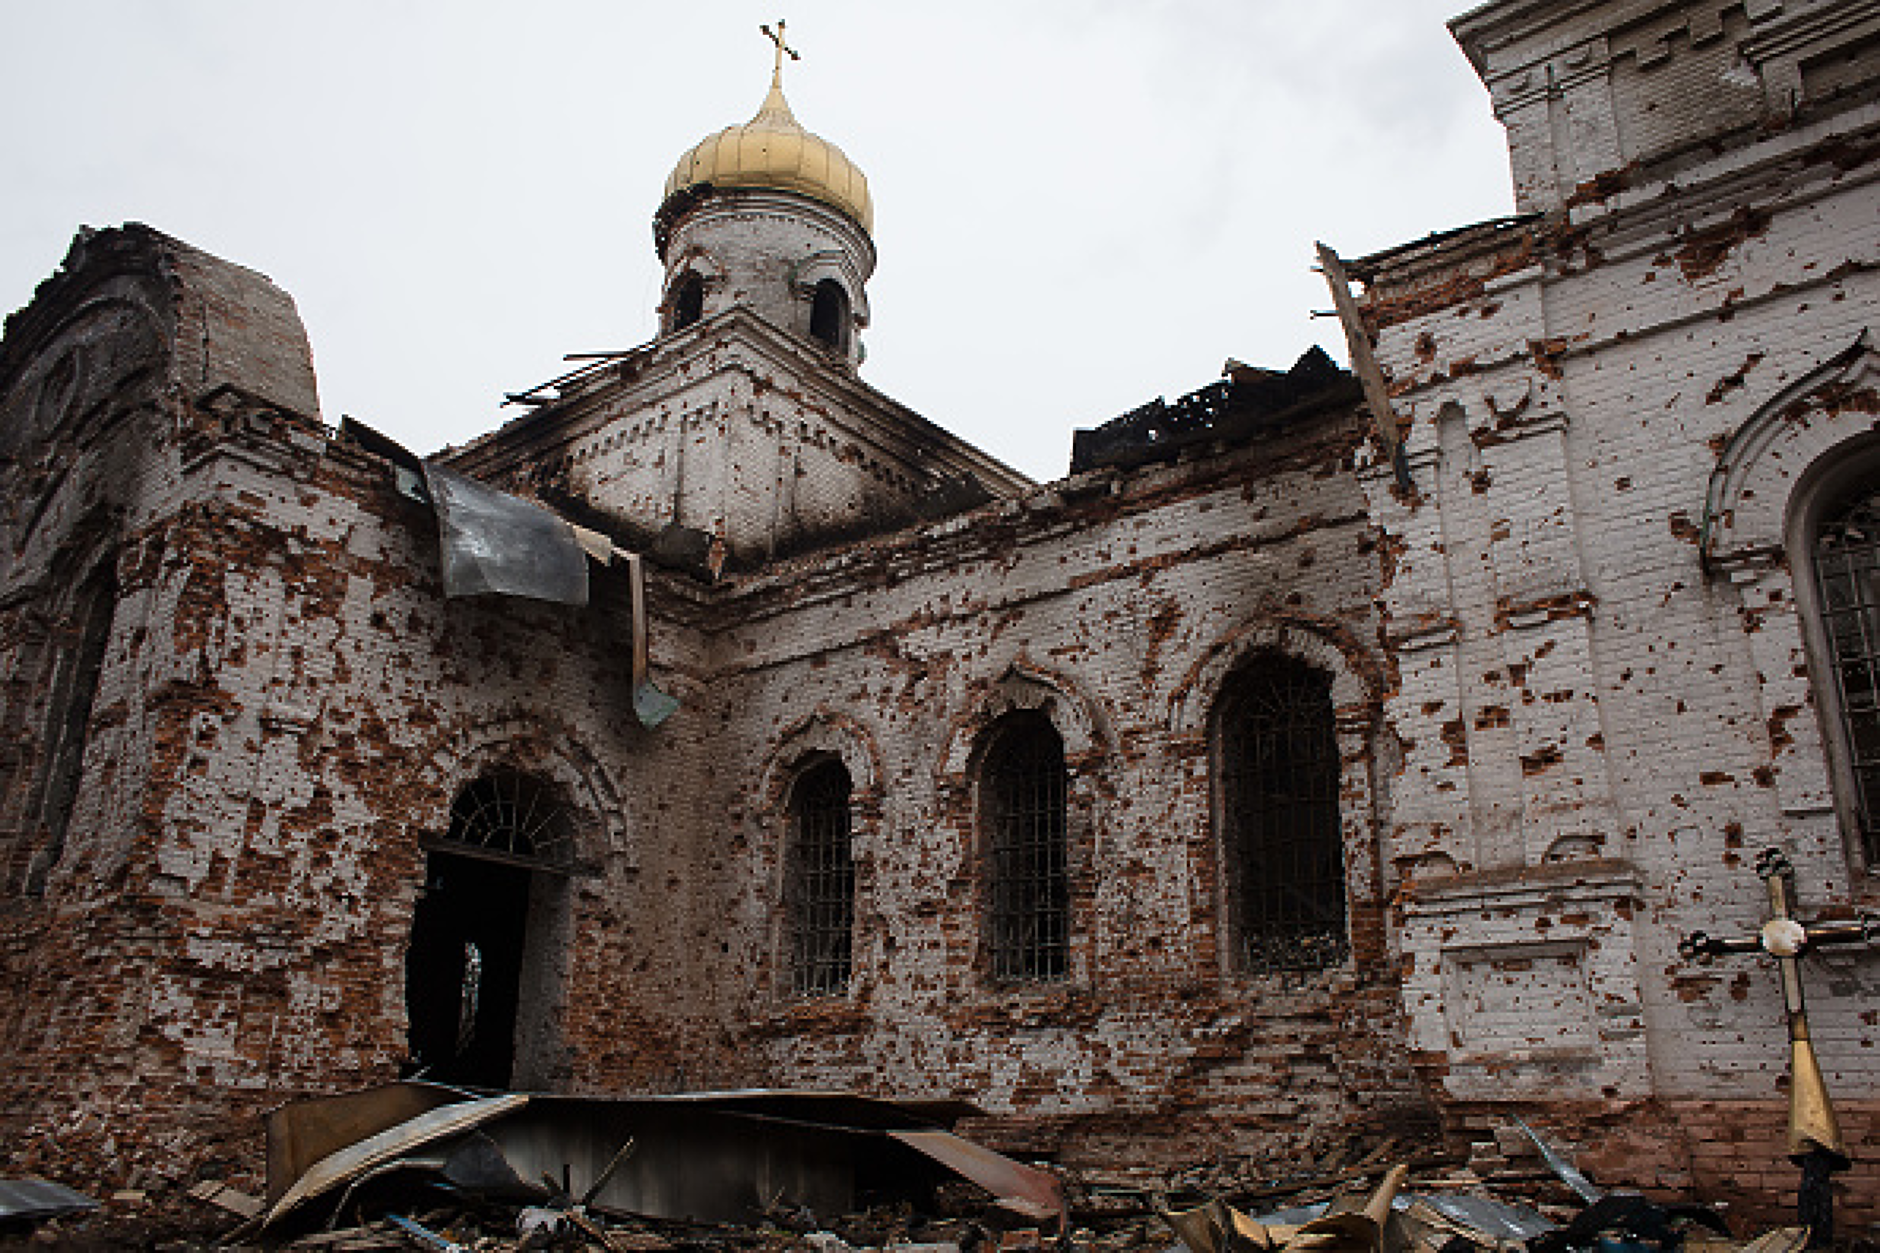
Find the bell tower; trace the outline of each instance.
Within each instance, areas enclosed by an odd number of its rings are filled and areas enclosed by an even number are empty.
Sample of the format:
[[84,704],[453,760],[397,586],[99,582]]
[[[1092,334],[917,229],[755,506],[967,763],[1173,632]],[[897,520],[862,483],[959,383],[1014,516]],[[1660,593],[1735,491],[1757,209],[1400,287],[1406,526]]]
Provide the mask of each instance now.
[[784,59],[799,59],[785,41],[784,23],[759,28],[775,45],[773,76],[765,99],[753,119],[708,136],[681,157],[668,179],[654,225],[656,246],[665,270],[659,314],[661,337],[678,333],[733,306],[745,306],[765,320],[820,348],[835,362],[852,371],[865,357],[860,334],[870,321],[865,286],[874,269],[873,210],[865,176],[838,148],[800,126],[782,93]]

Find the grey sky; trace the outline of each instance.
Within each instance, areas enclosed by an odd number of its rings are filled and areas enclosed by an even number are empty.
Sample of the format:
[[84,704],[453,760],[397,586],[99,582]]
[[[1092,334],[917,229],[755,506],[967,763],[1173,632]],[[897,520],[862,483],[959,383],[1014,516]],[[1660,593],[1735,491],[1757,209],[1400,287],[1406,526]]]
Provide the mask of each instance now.
[[[864,379],[1036,478],[1064,473],[1072,429],[1211,382],[1226,357],[1284,367],[1314,341],[1344,359],[1336,323],[1307,317],[1330,302],[1310,260],[1315,237],[1351,256],[1509,210],[1505,151],[1484,92],[1442,24],[1459,0],[1162,0],[906,5],[877,0],[797,0],[782,10],[803,60],[786,71],[786,92],[801,123],[845,149],[871,180],[879,254]],[[658,4],[562,0],[531,4],[222,0],[0,0],[0,309],[16,309],[55,267],[76,227],[139,220],[269,275],[295,298],[312,339],[326,420],[350,413],[425,451],[475,436],[514,414],[499,399],[563,371],[562,353],[630,347],[652,337],[659,279],[649,223],[673,161],[704,134],[751,117],[767,86],[771,49],[756,27],[777,17],[777,0]]]

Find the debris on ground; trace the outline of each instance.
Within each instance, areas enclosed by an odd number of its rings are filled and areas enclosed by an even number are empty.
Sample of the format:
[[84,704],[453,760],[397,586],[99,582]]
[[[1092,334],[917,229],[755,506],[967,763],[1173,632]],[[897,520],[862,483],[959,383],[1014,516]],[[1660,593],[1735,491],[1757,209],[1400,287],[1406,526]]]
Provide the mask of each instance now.
[[0,1232],[15,1227],[23,1227],[56,1217],[89,1212],[99,1208],[99,1202],[58,1183],[38,1178],[0,1179]]
[[951,1133],[953,1120],[977,1111],[960,1102],[896,1103],[840,1093],[741,1092],[610,1099],[475,1093],[429,1084],[408,1083],[283,1106],[268,1118],[267,1192],[258,1197],[219,1179],[199,1179],[183,1192],[198,1213],[229,1229],[214,1243],[166,1237],[127,1238],[126,1216],[143,1206],[114,1193],[106,1206],[44,1180],[0,1181],[0,1232],[30,1233],[32,1250],[130,1248],[202,1253],[212,1248],[351,1253],[591,1250],[601,1253],[869,1253],[1025,1253],[1073,1249],[1081,1253],[1747,1253],[1801,1253],[1809,1230],[1783,1227],[1743,1240],[1705,1205],[1671,1204],[1597,1186],[1555,1145],[1519,1120],[1462,1154],[1446,1149],[1433,1130],[1421,1137],[1353,1132],[1272,1162],[1229,1158],[1176,1171],[1046,1168],[1017,1161]]

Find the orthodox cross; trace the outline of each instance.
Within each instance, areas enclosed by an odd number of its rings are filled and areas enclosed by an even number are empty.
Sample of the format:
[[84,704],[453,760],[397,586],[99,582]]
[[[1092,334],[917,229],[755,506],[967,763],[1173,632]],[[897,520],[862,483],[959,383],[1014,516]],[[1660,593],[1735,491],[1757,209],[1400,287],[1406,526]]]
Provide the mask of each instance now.
[[773,71],[773,80],[780,83],[784,59],[786,55],[792,60],[800,60],[800,54],[787,45],[785,38],[786,20],[779,18],[774,32],[768,24],[760,24],[760,31],[776,46],[775,61]]
[[1696,930],[1679,942],[1679,953],[1688,960],[1704,960],[1721,955],[1763,951],[1776,959],[1780,971],[1791,1045],[1789,1149],[1791,1159],[1803,1170],[1797,1206],[1800,1221],[1810,1229],[1810,1246],[1821,1247],[1833,1241],[1831,1173],[1848,1169],[1850,1163],[1808,1030],[1798,958],[1811,948],[1880,941],[1880,918],[1866,917],[1856,921],[1803,923],[1792,917],[1794,870],[1781,849],[1768,849],[1758,857],[1755,869],[1766,885],[1771,918],[1755,936],[1721,939]]

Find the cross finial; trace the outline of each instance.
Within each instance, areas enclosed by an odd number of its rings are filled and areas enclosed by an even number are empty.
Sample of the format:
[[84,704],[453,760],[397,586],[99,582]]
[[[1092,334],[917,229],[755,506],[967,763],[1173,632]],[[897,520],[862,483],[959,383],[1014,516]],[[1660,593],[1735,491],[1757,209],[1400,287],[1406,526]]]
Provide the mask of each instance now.
[[777,22],[774,32],[769,24],[760,24],[760,31],[774,44],[776,49],[773,73],[773,85],[780,85],[783,62],[786,55],[792,60],[800,60],[800,55],[787,44],[785,36],[786,21],[781,18]]
[[1798,1207],[1801,1222],[1810,1228],[1810,1247],[1825,1247],[1832,1242],[1833,1195],[1829,1177],[1850,1165],[1810,1035],[1803,996],[1798,957],[1815,948],[1834,944],[1873,943],[1880,938],[1880,921],[1868,915],[1856,921],[1805,924],[1793,917],[1794,870],[1783,851],[1771,848],[1757,858],[1755,869],[1766,885],[1770,917],[1755,937],[1714,938],[1699,930],[1681,940],[1678,952],[1688,960],[1705,960],[1718,955],[1764,951],[1778,961],[1790,1032],[1790,1158],[1803,1168]]

